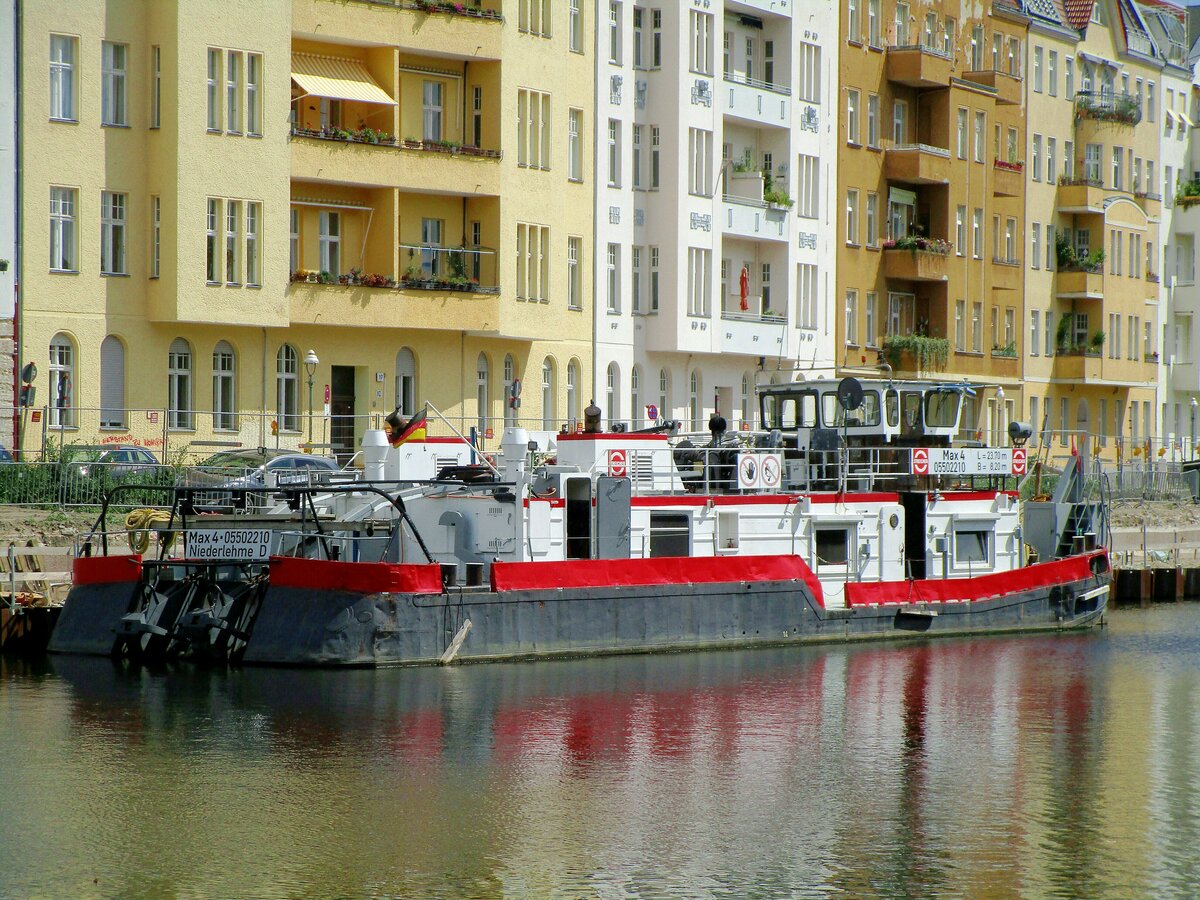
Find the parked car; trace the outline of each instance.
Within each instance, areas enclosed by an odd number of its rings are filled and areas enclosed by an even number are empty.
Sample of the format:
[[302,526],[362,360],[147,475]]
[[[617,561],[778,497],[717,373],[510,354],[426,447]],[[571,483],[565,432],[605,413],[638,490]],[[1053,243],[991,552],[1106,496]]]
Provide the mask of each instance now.
[[[270,489],[292,485],[307,485],[320,473],[332,473],[340,471],[338,463],[330,457],[261,448],[248,448],[218,452],[188,471],[187,484],[215,490],[206,490],[200,499],[205,502],[225,503],[229,498],[228,489]],[[261,504],[265,497],[256,493],[251,496],[251,504]]]
[[115,444],[111,445],[68,445],[63,448],[61,459],[65,476],[98,477],[104,474],[115,480],[122,480],[131,476],[155,471],[160,465],[156,456],[148,449],[137,445]]

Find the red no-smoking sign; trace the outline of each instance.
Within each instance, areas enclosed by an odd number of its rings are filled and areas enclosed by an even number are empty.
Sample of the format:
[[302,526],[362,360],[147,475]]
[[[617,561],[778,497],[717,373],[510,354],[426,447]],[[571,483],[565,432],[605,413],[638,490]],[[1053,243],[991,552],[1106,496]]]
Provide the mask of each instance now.
[[627,451],[623,449],[610,449],[608,452],[608,474],[613,477],[625,477],[627,474]]
[[922,448],[917,448],[912,451],[912,473],[915,475],[927,475],[929,471],[928,449]]
[[1012,451],[1012,458],[1011,471],[1013,475],[1022,475],[1026,474],[1027,468],[1027,452],[1025,448],[1014,448]]

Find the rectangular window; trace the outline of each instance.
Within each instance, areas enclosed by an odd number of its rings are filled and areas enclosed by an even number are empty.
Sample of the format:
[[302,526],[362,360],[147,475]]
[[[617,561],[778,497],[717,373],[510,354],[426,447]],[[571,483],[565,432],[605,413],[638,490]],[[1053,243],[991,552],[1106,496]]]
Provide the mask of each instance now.
[[972,305],[972,319],[971,323],[972,337],[972,350],[977,353],[982,352],[983,305],[981,301],[975,301]]
[[1030,331],[1029,352],[1031,356],[1038,356],[1040,344],[1040,310],[1030,310]]
[[101,192],[101,273],[111,275],[126,275],[126,207],[127,195],[123,193]]
[[820,206],[819,165],[819,157],[800,154],[798,158],[798,166],[797,195],[795,207],[798,216],[808,218],[818,218]]
[[846,241],[848,244],[857,245],[858,241],[858,204],[859,194],[857,189],[851,189],[847,191],[846,206]]
[[867,145],[872,148],[879,148],[879,96],[875,94],[869,94],[867,100]]
[[645,10],[643,8],[635,6],[632,13],[633,17],[633,57],[632,64],[635,69],[644,69]]
[[860,42],[862,34],[860,13],[859,0],[847,0],[847,36],[849,41],[856,42]]
[[608,186],[615,187],[620,187],[620,138],[621,122],[616,119],[609,119],[608,124]]
[[127,101],[127,65],[128,45],[104,41],[102,45],[102,97],[101,124],[123,126],[128,124],[126,111]]
[[907,120],[908,102],[898,99],[893,101],[893,140],[896,145],[906,145],[908,142]]
[[974,258],[978,259],[982,259],[983,253],[983,209],[977,208],[973,211],[972,232],[972,245]]
[[77,267],[76,190],[68,188],[52,187],[50,191],[50,269],[54,271],[76,271]]
[[617,65],[621,64],[621,30],[622,6],[620,2],[609,2],[609,63]]
[[847,345],[858,345],[858,332],[857,327],[858,323],[857,306],[858,292],[854,289],[847,289],[845,295],[845,318],[844,325],[845,331],[844,335]]
[[689,192],[694,195],[707,197],[712,195],[713,163],[713,132],[692,128],[689,131]]
[[161,198],[157,195],[150,196],[151,216],[150,278],[158,278],[160,274],[161,244]]
[[1047,137],[1046,142],[1046,184],[1055,184],[1057,181],[1057,156],[1056,139],[1053,137]]
[[1124,154],[1122,148],[1114,146],[1112,158],[1112,185],[1114,190],[1122,190],[1123,180],[1123,166]]
[[847,91],[847,142],[851,144],[858,144],[860,139],[859,130],[859,101],[860,95],[858,90],[851,89]]
[[1056,244],[1055,227],[1050,224],[1046,224],[1046,238],[1045,267],[1047,271],[1052,271],[1055,267]]
[[246,106],[246,129],[248,134],[257,136],[262,134],[261,90],[262,82],[262,55],[255,53],[247,53],[246,58],[247,71],[246,76],[247,83]]
[[569,51],[583,53],[583,22],[581,8],[581,0],[569,0],[569,25],[568,29],[569,41]]
[[[231,200],[226,202],[225,233],[225,280],[227,284],[240,284],[239,239],[240,227],[240,202]],[[336,268],[327,270],[336,275],[340,271]]]
[[631,313],[636,314],[642,314],[642,274],[643,248],[634,245],[631,249]]
[[1065,88],[1064,92],[1065,98],[1069,101],[1073,101],[1074,97],[1074,58],[1069,56],[1064,59],[1064,72]]
[[695,10],[690,11],[692,41],[691,50],[691,68],[693,72],[705,75],[712,75],[712,15]]
[[1033,90],[1037,93],[1043,93],[1043,47],[1039,46],[1035,46],[1033,60]]
[[299,245],[299,216],[297,208],[290,208],[289,213],[290,230],[289,233],[289,266],[292,273],[298,272],[300,260]]
[[662,13],[661,9],[655,9],[651,11],[652,27],[651,50],[651,67],[656,69],[661,67],[662,52]]
[[1069,180],[1074,178],[1075,173],[1074,142],[1069,140],[1064,140],[1064,149],[1062,165],[1062,173],[1063,177]]
[[218,234],[220,227],[220,200],[209,198],[207,202],[206,225],[206,281],[211,284],[219,283],[219,239]]
[[821,101],[821,47],[810,43],[804,42],[799,44],[800,50],[800,77],[798,95],[799,99],[806,102],[816,103]]
[[658,313],[660,302],[660,294],[659,247],[649,247],[650,259],[650,280],[649,303],[651,313]]
[[961,299],[957,299],[955,306],[954,337],[956,351],[965,351],[966,347],[965,301]]
[[483,119],[482,86],[474,85],[471,90],[471,122],[472,126],[471,145],[475,147],[481,147],[483,134]]
[[980,163],[984,162],[985,146],[986,114],[982,111],[976,111],[974,117],[974,160]]
[[962,256],[965,254],[966,246],[965,227],[966,215],[966,205],[959,205],[956,210],[955,227],[955,249],[957,255]]
[[878,343],[878,329],[877,318],[878,294],[874,292],[867,292],[865,296],[865,312],[866,326],[865,343],[866,347],[876,347]]
[[1031,268],[1036,269],[1040,269],[1041,249],[1040,241],[1041,237],[1041,227],[1039,223],[1031,223]]
[[956,566],[979,564],[986,567],[991,565],[991,545],[992,533],[987,530],[956,528],[954,532],[954,561]]
[[688,315],[696,317],[708,317],[711,312],[711,250],[691,247],[688,251]]
[[[519,166],[548,170],[550,166],[550,94],[524,89],[518,89],[518,102],[517,161]],[[436,83],[439,89],[433,94],[425,93],[425,127],[436,127],[440,133],[443,126],[443,97],[440,83]]]
[[581,132],[583,112],[581,109],[571,108],[568,115],[568,176],[572,181],[582,181],[582,147]]
[[607,246],[606,289],[607,312],[615,314],[620,312],[620,245],[610,242]]
[[434,80],[424,80],[422,86],[423,140],[427,142],[440,142],[443,138],[443,82]]
[[1056,50],[1048,50],[1048,56],[1047,79],[1048,94],[1052,97],[1056,97],[1058,92],[1058,54]]
[[77,119],[75,73],[77,42],[75,38],[63,35],[50,35],[50,99],[49,118],[57,120],[73,121]]
[[1150,123],[1154,123],[1156,119],[1155,86],[1154,82],[1146,82],[1147,94],[1147,101],[1146,118]]
[[868,192],[866,199],[866,245],[869,247],[874,247],[878,245],[878,194],[874,192]]
[[1041,159],[1042,137],[1039,133],[1032,136],[1032,151],[1031,174],[1032,181],[1041,181]]
[[220,103],[221,91],[221,49],[209,48],[207,52],[207,127],[209,131],[219,131],[221,126],[221,107]]
[[161,104],[162,96],[161,73],[161,47],[155,44],[151,49],[151,60],[150,119],[149,128],[159,128],[161,124]]
[[256,286],[260,284],[259,243],[259,238],[261,214],[261,203],[247,201],[246,206],[245,239],[245,256],[246,284]]
[[956,146],[958,159],[966,160],[968,157],[968,109],[960,107],[957,112]]
[[660,163],[661,149],[660,126],[651,126],[650,174],[650,189],[655,190],[659,188],[660,184]]
[[[340,213],[322,210],[319,214],[319,234],[320,270],[335,276],[341,273],[340,252]],[[422,219],[422,243],[428,246],[437,246],[440,242],[440,227],[433,229],[427,223],[438,222],[440,226],[440,220]],[[437,266],[436,255],[430,251],[423,251],[423,270],[430,275],[437,275]]]
[[568,290],[567,304],[569,309],[577,310],[582,308],[581,254],[582,250],[582,239],[578,237],[568,237],[568,246],[567,262]]
[[226,92],[226,131],[230,133],[240,133],[242,129],[241,117],[240,98],[242,88],[241,77],[242,53],[226,50],[227,59]]

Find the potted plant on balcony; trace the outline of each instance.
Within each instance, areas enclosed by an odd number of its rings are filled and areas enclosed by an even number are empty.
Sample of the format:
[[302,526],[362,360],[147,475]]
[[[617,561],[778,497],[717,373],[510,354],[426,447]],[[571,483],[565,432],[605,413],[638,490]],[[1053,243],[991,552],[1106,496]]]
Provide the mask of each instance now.
[[763,199],[772,208],[778,210],[788,210],[794,205],[794,201],[790,198],[785,190],[781,188],[772,187],[765,188]]
[[330,272],[326,270],[322,270],[319,274],[318,279],[321,284],[333,284],[336,280],[335,276]]
[[1065,354],[1069,352],[1070,348],[1070,333],[1072,325],[1072,317],[1064,314],[1060,319],[1056,330],[1055,341],[1058,353]]
[[1175,199],[1175,203],[1183,208],[1187,208],[1200,202],[1200,179],[1192,178],[1181,186],[1177,192]]
[[1003,345],[993,345],[992,352],[993,357],[1016,358],[1017,354],[1015,341],[1010,341]]
[[1088,347],[1088,352],[1094,356],[1100,356],[1106,337],[1105,333],[1102,330],[1098,330],[1090,336]]
[[949,342],[948,338],[932,337],[924,333],[924,329],[919,329],[915,334],[891,334],[884,336],[882,350],[885,357],[895,370],[899,368],[904,354],[910,354],[913,358],[917,370],[933,368],[945,368],[949,354]]

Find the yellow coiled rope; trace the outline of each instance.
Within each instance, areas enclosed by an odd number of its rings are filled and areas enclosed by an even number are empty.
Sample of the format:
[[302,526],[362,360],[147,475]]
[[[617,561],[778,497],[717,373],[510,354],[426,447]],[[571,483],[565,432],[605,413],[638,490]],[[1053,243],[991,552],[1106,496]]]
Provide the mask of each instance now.
[[[133,553],[143,555],[149,548],[152,528],[169,524],[172,516],[167,511],[150,508],[142,508],[131,511],[126,517],[125,524],[128,534],[129,547]],[[176,536],[174,532],[161,532],[159,539],[163,548],[168,549],[173,545]]]

